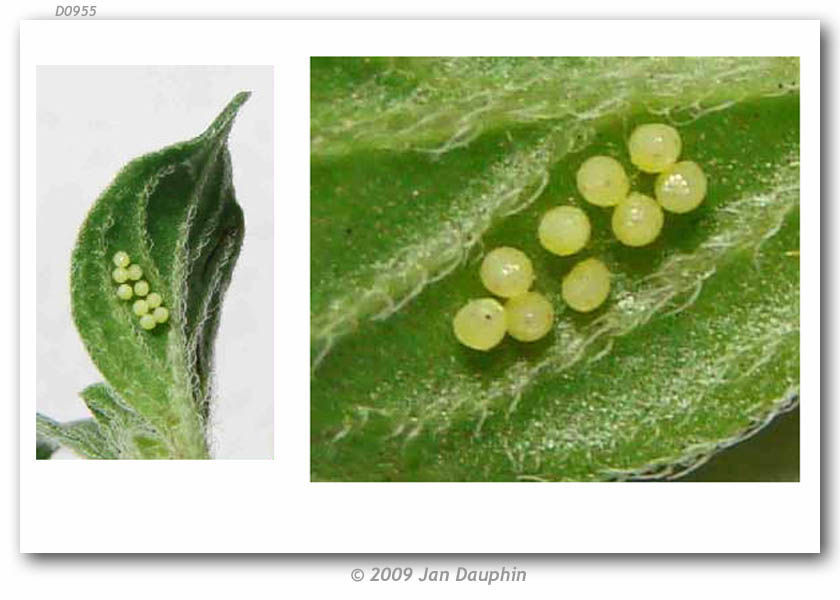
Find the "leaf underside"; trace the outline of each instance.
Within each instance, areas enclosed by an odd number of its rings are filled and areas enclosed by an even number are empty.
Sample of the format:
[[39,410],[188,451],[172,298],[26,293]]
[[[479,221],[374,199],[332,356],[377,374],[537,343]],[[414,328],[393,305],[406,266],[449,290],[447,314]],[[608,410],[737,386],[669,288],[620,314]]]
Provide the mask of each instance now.
[[[583,59],[312,59],[311,278],[311,475],[314,480],[615,480],[677,477],[754,431],[799,400],[799,80],[797,59]],[[660,239],[646,248],[623,248],[611,235],[608,210],[585,204],[576,191],[575,172],[584,159],[601,153],[624,163],[635,190],[652,195],[653,179],[630,166],[625,141],[636,124],[665,121],[677,126],[683,141],[682,159],[698,161],[709,178],[709,193],[700,208],[686,215],[668,214]],[[515,246],[529,254],[538,276],[534,287],[550,299],[558,311],[555,331],[541,341],[525,345],[509,338],[487,354],[460,347],[451,331],[451,317],[469,299],[488,295],[478,280],[478,263],[487,249],[503,245]],[[560,203],[585,209],[593,224],[592,241],[581,254],[566,259],[547,254],[534,235],[541,214]],[[582,316],[563,306],[559,282],[574,263],[591,255],[603,259],[614,275],[611,297],[600,310]]]
[[[89,354],[107,383],[90,386],[81,395],[95,418],[87,428],[96,430],[108,448],[107,458],[209,458],[206,431],[212,394],[213,344],[219,323],[222,301],[242,244],[244,224],[242,211],[235,198],[227,140],[234,118],[250,93],[244,92],[236,96],[204,133],[193,139],[141,157],[127,164],[94,204],[80,230],[72,258],[71,289],[73,319]],[[140,266],[152,290],[160,294],[171,315],[168,321],[150,331],[142,330],[131,304],[116,297],[112,257],[118,251],[125,251]]]

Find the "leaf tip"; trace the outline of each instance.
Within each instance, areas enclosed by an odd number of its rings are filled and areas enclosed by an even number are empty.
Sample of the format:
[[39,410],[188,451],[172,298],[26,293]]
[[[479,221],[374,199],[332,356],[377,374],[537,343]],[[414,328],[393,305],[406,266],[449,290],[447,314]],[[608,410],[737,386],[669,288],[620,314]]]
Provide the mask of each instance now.
[[199,137],[206,138],[223,138],[227,136],[240,108],[248,99],[252,93],[251,91],[241,91],[234,96],[203,134]]

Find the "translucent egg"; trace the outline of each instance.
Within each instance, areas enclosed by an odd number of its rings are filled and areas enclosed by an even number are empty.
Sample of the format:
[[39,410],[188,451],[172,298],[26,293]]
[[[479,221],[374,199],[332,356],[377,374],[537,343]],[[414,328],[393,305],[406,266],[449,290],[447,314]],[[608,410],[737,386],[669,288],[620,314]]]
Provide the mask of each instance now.
[[148,295],[145,299],[150,309],[158,308],[162,303],[162,298],[157,292],[153,292],[148,294]]
[[577,207],[569,206],[561,206],[552,209],[545,213],[540,222],[538,230],[538,237],[541,244],[548,251],[561,256],[568,256],[581,250],[586,244],[590,238],[591,228],[590,222],[585,212]]
[[136,316],[141,316],[147,314],[149,310],[148,304],[145,300],[139,299],[133,303],[132,309]]
[[650,173],[658,173],[675,163],[679,157],[682,147],[680,135],[675,128],[664,124],[645,124],[637,127],[631,135],[628,143],[631,162],[641,170]]
[[146,296],[149,292],[150,288],[148,282],[141,280],[134,284],[134,293],[138,296]]
[[615,207],[612,217],[612,229],[617,239],[623,244],[636,247],[646,245],[654,241],[658,236],[663,226],[664,216],[662,209],[655,200],[643,194],[633,192]]
[[164,307],[158,307],[154,309],[152,314],[154,318],[157,323],[164,323],[168,320],[169,316],[169,311]]
[[520,250],[509,247],[500,247],[493,250],[486,255],[480,267],[480,277],[483,284],[491,293],[503,297],[510,297],[522,294],[530,289],[534,279],[533,267],[529,258]]
[[113,262],[115,266],[125,268],[130,264],[130,257],[125,251],[119,251],[114,254],[113,258]]
[[151,330],[156,326],[157,322],[153,316],[149,314],[145,314],[140,318],[139,323],[141,327],[145,330]]
[[598,259],[591,258],[582,261],[573,267],[563,280],[562,285],[562,296],[565,302],[573,309],[580,312],[588,312],[596,309],[606,300],[610,292],[611,280],[611,274],[605,265]]
[[629,193],[630,183],[622,164],[613,158],[606,156],[595,156],[588,159],[582,164],[577,173],[577,187],[583,197],[592,204],[599,206],[614,206]]
[[509,299],[505,305],[505,313],[507,325],[507,332],[515,339],[524,342],[535,341],[542,338],[552,329],[554,320],[554,310],[552,305],[543,295],[536,292],[529,292]]
[[122,267],[118,267],[113,270],[112,275],[113,280],[118,283],[123,283],[128,280],[128,273],[126,269]]
[[691,161],[681,161],[668,168],[658,176],[655,185],[655,194],[658,201],[664,209],[674,213],[685,213],[693,210],[698,207],[706,195],[707,187],[707,179],[699,165]]
[[123,300],[129,300],[133,295],[132,287],[129,284],[123,283],[117,289],[116,295]]
[[506,327],[505,310],[497,300],[490,298],[483,298],[470,301],[458,311],[453,320],[453,328],[456,338],[464,345],[477,350],[486,351],[496,346],[504,338]]
[[128,276],[131,280],[136,281],[140,279],[143,275],[142,268],[136,264],[131,264],[127,270]]

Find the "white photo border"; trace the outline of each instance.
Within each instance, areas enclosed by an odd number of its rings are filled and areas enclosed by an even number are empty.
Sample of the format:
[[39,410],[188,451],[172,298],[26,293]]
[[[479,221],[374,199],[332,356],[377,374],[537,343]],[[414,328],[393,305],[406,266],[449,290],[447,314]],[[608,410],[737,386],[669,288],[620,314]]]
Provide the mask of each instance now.
[[[24,552],[352,552],[505,553],[820,552],[820,25],[818,21],[281,21],[43,21],[21,22],[20,375],[20,549]],[[309,57],[355,55],[466,55],[537,56],[581,55],[800,56],[801,64],[801,254],[809,259],[801,262],[801,480],[797,483],[678,483],[637,485],[604,483],[314,483],[309,481],[309,365],[308,346],[309,260],[291,266],[285,258],[309,256],[309,214]],[[275,387],[274,461],[38,461],[34,460],[35,366],[35,74],[37,65],[273,65],[275,70],[275,312],[299,318],[274,318],[275,378],[284,388]]]

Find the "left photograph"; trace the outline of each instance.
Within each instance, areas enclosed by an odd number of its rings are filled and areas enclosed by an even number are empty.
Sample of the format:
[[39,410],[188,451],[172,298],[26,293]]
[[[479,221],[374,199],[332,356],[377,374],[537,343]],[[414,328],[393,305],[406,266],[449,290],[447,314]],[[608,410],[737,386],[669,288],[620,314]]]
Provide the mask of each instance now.
[[37,317],[36,362],[37,374],[37,459],[271,459],[273,454],[273,68],[254,66],[117,67],[42,66],[37,71],[36,219]]

